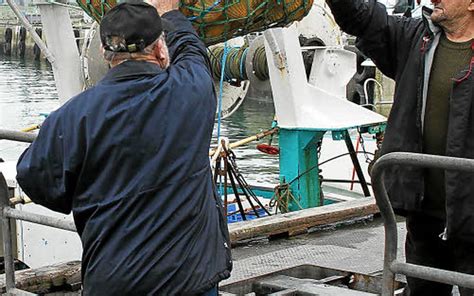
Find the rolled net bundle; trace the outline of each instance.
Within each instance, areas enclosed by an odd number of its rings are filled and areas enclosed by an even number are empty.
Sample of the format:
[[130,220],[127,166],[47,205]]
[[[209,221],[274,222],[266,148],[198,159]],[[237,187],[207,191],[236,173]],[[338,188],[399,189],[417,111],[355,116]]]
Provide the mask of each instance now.
[[[285,26],[292,22],[301,20],[310,10],[314,0],[180,0],[180,11],[189,18],[202,40],[208,45],[219,43],[238,36],[243,36],[249,33],[264,30],[268,28]],[[77,0],[79,6],[98,22],[109,9],[116,5],[116,0]]]

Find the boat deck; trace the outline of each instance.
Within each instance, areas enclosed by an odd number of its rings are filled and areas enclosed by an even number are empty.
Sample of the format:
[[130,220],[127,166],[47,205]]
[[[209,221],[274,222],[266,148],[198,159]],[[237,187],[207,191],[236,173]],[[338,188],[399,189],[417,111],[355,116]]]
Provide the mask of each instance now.
[[[235,288],[238,284],[246,285],[258,278],[260,285],[289,285],[294,287],[271,295],[299,295],[302,290],[306,289],[313,291],[320,289],[321,285],[325,286],[324,292],[304,293],[300,295],[374,295],[371,293],[345,289],[338,286],[324,285],[306,276],[299,278],[281,275],[282,270],[299,269],[299,274],[322,274],[324,279],[332,280],[343,277],[336,272],[348,272],[362,275],[363,281],[368,282],[375,276],[381,276],[383,263],[384,243],[384,231],[381,217],[373,220],[363,220],[350,225],[334,227],[329,226],[306,234],[285,238],[270,239],[266,238],[256,239],[238,242],[233,248],[232,255],[234,263],[234,267],[230,278],[220,283],[220,295],[268,295],[251,293],[234,294],[227,292],[228,287]],[[56,279],[48,277],[50,284],[46,283],[44,287],[49,286],[54,287],[59,278],[71,278],[76,280],[61,280],[61,282],[76,282],[72,285],[67,285],[69,292],[59,292],[56,285],[56,292],[48,295],[80,295],[80,291],[70,292],[72,286],[80,287],[78,267],[80,263],[69,263],[67,268],[58,266],[54,272],[58,274]],[[24,283],[21,287],[29,290],[27,286],[35,290],[30,284],[38,282],[30,277],[35,276],[45,277],[46,273],[50,274],[54,267],[40,271],[27,270],[18,272],[17,279]],[[398,259],[404,260],[403,244],[405,240],[406,230],[404,221],[400,220],[398,224]],[[3,274],[0,278],[0,286],[3,286]],[[271,277],[264,277],[272,273],[276,273]],[[459,295],[456,288],[453,295]],[[403,276],[396,279],[403,281]]]
[[[384,240],[384,231],[382,222],[379,217],[372,221],[364,223],[357,223],[353,225],[315,232],[286,239],[250,241],[233,248],[234,267],[230,278],[222,282],[223,286],[253,277],[300,265],[306,264],[372,275],[380,275],[383,268]],[[398,246],[398,258],[404,260],[403,246],[406,233],[405,223],[401,220],[398,224]]]
[[[220,284],[221,296],[244,295],[227,293],[226,288],[231,290],[237,287],[257,283],[261,286],[287,287],[284,291],[272,293],[271,295],[352,295],[378,295],[378,293],[359,292],[370,287],[379,290],[381,284],[373,277],[381,277],[383,269],[384,245],[384,230],[382,220],[379,216],[373,220],[362,223],[358,222],[352,225],[318,231],[285,239],[250,241],[233,248],[232,256],[234,261],[234,265],[231,277]],[[362,289],[358,291],[341,288],[337,284],[329,285],[310,279],[318,273],[330,281],[337,276],[336,271],[348,272],[356,274],[355,281],[361,281],[355,285]],[[401,261],[405,260],[404,247],[406,232],[405,222],[400,219],[398,223],[398,247],[397,258]],[[303,274],[302,279],[284,276],[291,273],[296,274]],[[396,275],[396,280],[400,282],[406,282],[404,275]],[[456,286],[453,290],[453,296],[460,296],[459,291]],[[395,294],[399,296],[403,289],[399,289]],[[258,295],[262,294],[249,293],[245,296]],[[298,272],[298,268],[303,271]]]

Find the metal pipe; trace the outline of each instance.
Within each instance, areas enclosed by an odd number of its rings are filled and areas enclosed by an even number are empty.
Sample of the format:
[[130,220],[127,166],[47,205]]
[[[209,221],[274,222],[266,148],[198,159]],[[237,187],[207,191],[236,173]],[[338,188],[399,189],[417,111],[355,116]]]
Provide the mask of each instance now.
[[[339,179],[331,179],[323,178],[322,181],[324,183],[361,183],[361,181],[357,180]],[[370,186],[371,186],[371,183],[367,182],[365,183]]]
[[272,128],[274,129],[267,130],[252,136],[238,141],[233,143],[230,143],[229,146],[232,149],[256,140],[259,140],[265,137],[273,134],[278,131],[278,128]]
[[37,295],[32,293],[16,288],[15,281],[14,259],[13,250],[13,243],[11,223],[11,218],[27,221],[70,231],[77,231],[73,223],[55,218],[40,215],[21,211],[9,207],[10,198],[9,197],[8,186],[2,173],[0,171],[0,206],[1,210],[0,212],[2,223],[3,239],[4,259],[5,279],[6,295]]
[[5,216],[2,219],[3,246],[4,248],[4,264],[6,284],[6,291],[8,291],[15,288],[14,262],[13,255],[13,244],[11,234],[11,228],[10,219]]
[[[11,234],[11,228],[10,219],[3,214],[1,218],[2,222],[3,243],[4,257],[4,264],[5,274],[6,288],[7,294],[10,290],[15,288],[15,282],[13,252],[13,244]],[[4,177],[0,172],[0,206],[4,207],[8,207],[8,202],[9,198],[8,193],[8,186]]]
[[378,170],[380,170],[395,165],[404,165],[416,167],[431,168],[469,172],[474,172],[474,159],[470,159],[454,157],[443,156],[405,152],[393,152],[382,156],[378,160],[374,165],[374,171],[377,164]]
[[36,3],[39,4],[52,4],[61,6],[65,7],[79,11],[83,11],[83,9],[77,6],[66,4],[60,2],[54,1],[47,1],[44,3]]
[[[246,138],[233,143],[229,144],[229,148],[233,149],[234,148],[241,146],[253,141],[259,140],[269,135],[271,135],[278,131],[278,128],[274,128],[269,130],[268,130]],[[209,155],[211,157],[216,153],[217,149],[218,148],[213,148],[215,149],[210,150]]]
[[4,208],[3,213],[4,217],[7,217],[16,219],[30,222],[52,227],[61,229],[73,232],[76,232],[76,228],[73,222],[47,216],[37,214],[19,210],[11,208]]
[[[384,98],[383,87],[380,82],[373,78],[367,78],[364,82],[363,86],[365,99],[365,105],[369,105],[368,91],[367,87],[369,82],[372,82],[379,87],[381,101]],[[375,95],[373,101],[375,102]]]
[[391,100],[388,100],[384,101],[380,101],[375,103],[375,105],[388,105],[393,104],[393,101]]
[[[393,295],[394,291],[394,276],[398,269],[392,269],[392,263],[397,259],[397,227],[394,213],[388,198],[383,179],[384,170],[389,167],[395,165],[405,165],[417,167],[427,167],[470,172],[474,172],[474,160],[470,159],[459,158],[404,152],[394,152],[382,156],[374,165],[372,170],[373,186],[374,195],[381,214],[384,220],[385,236],[384,267],[382,285],[382,296]],[[424,272],[427,270],[418,265],[412,267]],[[444,271],[444,275],[455,272]],[[406,271],[403,267],[399,271]],[[395,268],[400,268],[396,264]],[[411,272],[411,268],[407,271]]]
[[277,42],[276,37],[273,30],[266,30],[264,33],[265,38],[274,58],[274,63],[276,67],[280,70],[287,68],[286,60],[285,59]]
[[420,278],[425,280],[438,282],[452,285],[456,285],[467,288],[474,289],[474,276],[458,272],[450,271],[407,263],[399,262],[396,261],[392,263],[391,268],[393,272],[406,275],[412,277]]
[[36,135],[34,134],[16,131],[10,130],[0,129],[0,140],[10,140],[14,141],[31,143],[32,142],[36,139]]
[[54,66],[55,60],[54,56],[53,55],[41,38],[36,32],[33,27],[30,23],[22,13],[19,8],[15,2],[11,0],[7,0],[7,2],[10,7],[23,25],[26,29],[32,36],[32,37],[37,45],[43,53],[49,62]]
[[38,294],[32,293],[27,291],[15,288],[10,290],[5,294],[9,296],[11,295],[20,296],[36,296],[40,294]]
[[390,265],[396,259],[397,245],[397,227],[393,210],[389,201],[383,181],[383,169],[373,170],[377,168],[375,164],[372,172],[374,181],[372,182],[374,194],[382,217],[384,221],[385,240],[384,245],[384,266],[382,284],[382,296],[393,295],[394,291],[394,274],[391,270]]
[[354,168],[356,172],[362,188],[365,197],[367,197],[371,195],[364,175],[358,158],[351,139],[349,134],[346,130],[344,133],[344,137],[345,143],[352,161]]

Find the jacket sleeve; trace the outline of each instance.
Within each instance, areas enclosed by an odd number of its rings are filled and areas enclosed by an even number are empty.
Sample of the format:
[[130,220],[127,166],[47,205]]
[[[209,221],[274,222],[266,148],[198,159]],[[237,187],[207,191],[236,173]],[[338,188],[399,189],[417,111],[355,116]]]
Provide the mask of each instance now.
[[416,35],[422,23],[422,19],[416,19],[399,16],[388,15],[385,6],[379,3],[375,0],[327,0],[336,21],[343,31],[354,36],[358,37],[356,45],[361,51],[372,59],[380,70],[387,76],[391,78],[395,78],[397,71],[406,61],[416,39]]
[[206,47],[202,41],[198,36],[190,21],[180,12],[176,10],[173,10],[162,15],[162,17],[167,23],[171,24],[171,29],[167,32],[166,41],[168,46],[171,64],[176,67],[184,68],[188,68],[195,65],[204,66],[211,76],[210,62],[208,57]]
[[79,164],[78,158],[74,151],[77,151],[77,143],[67,138],[79,131],[72,131],[71,135],[65,135],[64,127],[56,111],[52,113],[44,122],[36,139],[22,154],[17,164],[17,180],[20,186],[31,200],[52,210],[67,214],[71,212],[72,206],[72,198],[74,193],[78,168],[74,163]]

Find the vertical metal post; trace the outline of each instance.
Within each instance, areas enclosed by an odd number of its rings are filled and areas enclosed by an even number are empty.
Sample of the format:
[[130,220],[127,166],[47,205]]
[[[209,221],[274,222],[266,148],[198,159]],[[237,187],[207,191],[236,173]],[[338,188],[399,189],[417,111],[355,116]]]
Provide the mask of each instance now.
[[344,140],[353,164],[359,180],[363,191],[366,197],[370,196],[370,192],[366,181],[356,153],[351,139],[348,131],[344,131]]
[[2,224],[3,238],[4,258],[5,274],[6,284],[6,288],[7,294],[10,290],[15,288],[14,262],[13,258],[13,254],[10,219],[5,216],[4,212],[5,208],[9,207],[9,203],[8,188],[6,181],[2,173],[0,171],[0,205]]
[[384,250],[384,266],[382,284],[382,296],[394,295],[394,285],[395,275],[391,268],[391,263],[397,259],[397,247],[398,243],[397,230],[395,215],[388,198],[383,179],[383,169],[379,158],[375,164],[372,171],[373,188],[379,210],[384,222],[385,235]]
[[[56,61],[53,65],[53,73],[57,88],[59,99],[61,104],[65,102],[82,91],[84,84],[81,75],[81,64],[79,54],[68,9],[67,7],[46,2],[36,3],[40,11],[43,30],[43,35],[48,43],[48,47],[54,56]],[[62,0],[58,2],[66,2]]]
[[382,296],[394,295],[394,280],[396,272],[418,278],[450,284],[454,284],[470,288],[474,286],[474,276],[433,268],[411,264],[397,262],[397,227],[394,212],[389,201],[388,195],[383,180],[383,172],[387,167],[397,165],[438,168],[448,170],[462,171],[471,173],[474,172],[474,160],[470,159],[402,152],[393,152],[380,157],[373,166],[372,175],[374,195],[381,214],[384,220],[385,236],[385,246],[383,280]]
[[15,288],[14,261],[13,256],[12,240],[11,235],[11,230],[10,219],[4,216],[2,219],[3,242],[4,252],[4,264],[5,268],[6,288],[7,292],[10,290]]

